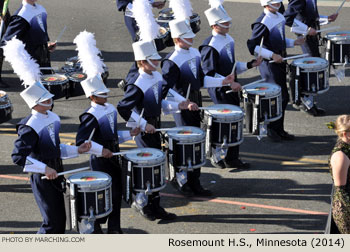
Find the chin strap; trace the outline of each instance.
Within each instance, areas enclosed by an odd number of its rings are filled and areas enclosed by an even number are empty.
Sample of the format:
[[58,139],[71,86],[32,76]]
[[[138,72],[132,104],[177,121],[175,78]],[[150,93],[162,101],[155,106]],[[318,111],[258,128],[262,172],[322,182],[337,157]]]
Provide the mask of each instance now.
[[229,25],[224,25],[220,23],[218,23],[216,24],[222,28],[229,28],[233,25],[232,24],[230,21]]
[[146,59],[149,64],[156,69],[159,67],[155,65],[150,61],[152,60]]
[[277,11],[280,9],[281,5],[281,2],[278,7],[273,6],[272,4],[268,4],[270,7]]
[[190,42],[189,42],[186,40],[180,37],[180,40],[187,44],[187,45],[191,46],[194,44]]

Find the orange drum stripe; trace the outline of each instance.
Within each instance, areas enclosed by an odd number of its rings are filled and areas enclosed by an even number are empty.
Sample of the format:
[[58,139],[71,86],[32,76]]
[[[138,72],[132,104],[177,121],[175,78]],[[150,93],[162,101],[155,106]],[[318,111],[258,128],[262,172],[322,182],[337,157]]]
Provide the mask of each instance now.
[[[213,203],[217,203],[244,206],[268,209],[280,211],[293,212],[305,214],[316,215],[328,215],[328,213],[326,212],[322,212],[305,210],[301,209],[287,208],[283,207],[266,205],[260,204],[250,203],[235,201],[216,199],[205,198],[195,197],[190,198],[194,200],[213,202]],[[161,193],[162,196],[172,197],[181,198],[185,198],[184,196],[180,195],[164,193]]]
[[5,178],[9,179],[20,180],[28,181],[31,180],[27,177],[14,176],[6,175],[0,175],[0,178]]

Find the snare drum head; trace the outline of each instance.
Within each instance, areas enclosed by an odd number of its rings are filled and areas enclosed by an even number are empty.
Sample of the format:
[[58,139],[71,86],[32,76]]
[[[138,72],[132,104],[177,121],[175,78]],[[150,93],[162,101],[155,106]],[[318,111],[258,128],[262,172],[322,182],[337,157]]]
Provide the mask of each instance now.
[[59,85],[64,84],[68,82],[68,78],[64,75],[60,74],[46,74],[48,75],[43,75],[41,76],[41,80],[42,84],[51,85]]
[[86,79],[87,77],[88,76],[84,73],[80,72],[70,72],[66,74],[70,80],[77,81],[75,82],[80,82]]
[[166,8],[160,11],[159,12],[159,17],[157,17],[164,20],[165,19],[170,20],[174,18],[174,13],[172,9],[170,8]]
[[205,134],[203,130],[197,127],[188,126],[184,126],[182,127],[176,127],[166,132],[168,136],[168,137],[179,141],[188,141],[193,142],[205,139]]
[[0,105],[5,105],[9,103],[9,99],[7,93],[4,91],[0,90]]
[[304,57],[306,58],[302,58],[294,60],[292,63],[293,66],[308,70],[314,70],[321,69],[319,70],[326,69],[328,66],[328,62],[326,59],[318,57]]
[[153,148],[139,148],[125,155],[124,158],[134,163],[148,165],[160,164],[161,163],[165,160],[165,154],[161,151],[157,149]]
[[281,89],[279,85],[271,83],[267,83],[261,82],[263,83],[258,83],[245,85],[241,88],[243,88],[243,96],[247,97],[246,96],[247,94],[263,96],[268,97],[270,97],[278,95],[281,93]]
[[107,174],[102,172],[94,171],[83,171],[85,172],[80,172],[70,176],[67,180],[69,183],[78,185],[80,189],[81,188],[88,187],[104,186],[109,184],[111,180],[111,177]]
[[233,121],[238,121],[242,119],[244,115],[243,112],[243,110],[239,107],[234,105],[226,104],[217,104],[207,107],[210,109],[205,110],[205,114],[206,114],[218,119],[230,119]]
[[336,32],[333,32],[329,33],[325,36],[328,40],[335,41],[340,41],[349,40],[350,42],[350,31],[340,31]]

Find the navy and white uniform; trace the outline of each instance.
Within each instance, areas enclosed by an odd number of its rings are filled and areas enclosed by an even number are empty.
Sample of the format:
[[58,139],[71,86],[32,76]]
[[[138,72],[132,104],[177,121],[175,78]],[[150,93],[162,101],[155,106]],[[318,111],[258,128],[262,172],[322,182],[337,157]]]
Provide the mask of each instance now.
[[35,3],[34,6],[27,3],[28,2],[23,1],[21,7],[11,17],[9,25],[3,38],[1,44],[3,45],[10,40],[15,36],[25,44],[25,48],[28,52],[37,62],[41,67],[50,67],[50,57],[47,44],[49,40],[47,29],[47,12],[43,6]]
[[[204,40],[203,44],[199,48],[201,55],[202,68],[205,75],[215,77],[225,77],[231,74],[235,62],[234,43],[234,39],[229,34],[223,35],[217,33],[213,30],[211,36]],[[232,92],[227,94],[226,91],[230,90],[230,87],[222,87],[220,88],[209,88],[208,92],[212,100],[216,104],[230,104],[238,106],[240,105],[240,100],[238,92]],[[239,146],[232,147],[229,147],[227,153],[225,160],[230,161],[237,160],[239,156]],[[247,63],[237,62],[235,74],[239,74],[242,73],[248,69]],[[216,155],[213,155],[218,159],[220,158]]]
[[[91,107],[88,109],[79,117],[80,123],[76,138],[76,145],[79,145],[85,142],[89,137],[93,129],[95,130],[92,140],[113,152],[119,152],[119,143],[131,140],[131,137],[129,131],[117,131],[117,110],[113,105],[106,103],[102,106],[91,101]],[[109,174],[112,179],[112,200],[113,210],[109,216],[101,219],[96,220],[99,224],[104,223],[108,220],[108,231],[120,231],[120,214],[122,194],[122,180],[121,169],[117,155],[109,159],[101,157],[97,157],[96,155],[91,155],[90,162],[92,170],[99,171]]]
[[18,138],[15,142],[12,157],[14,163],[24,168],[24,172],[32,173],[30,177],[31,186],[36,201],[39,207],[43,220],[41,227],[38,233],[49,234],[65,232],[66,219],[63,193],[65,190],[65,178],[61,176],[54,180],[41,179],[45,171],[46,166],[54,169],[58,172],[63,172],[62,158],[70,158],[78,156],[78,147],[61,144],[59,139],[60,119],[55,113],[48,111],[47,114],[42,114],[32,109],[31,115],[21,120],[17,125]]
[[[120,101],[117,106],[118,111],[123,119],[127,122],[127,126],[132,128],[137,127],[140,121],[139,127],[144,131],[147,123],[151,124],[156,128],[160,128],[160,117],[162,108],[165,113],[175,113],[178,109],[178,102],[172,101],[164,100],[167,95],[169,89],[164,85],[164,81],[161,74],[157,71],[153,71],[152,74],[147,74],[141,68],[134,77],[132,81],[126,86],[126,88],[123,100]],[[137,146],[143,148],[147,147],[161,149],[161,139],[159,131],[153,134],[143,132],[136,136],[135,139]],[[154,210],[160,207],[160,199],[159,192],[156,192],[149,196],[148,204],[145,208]],[[139,116],[142,110],[144,108],[143,119]]]
[[[294,47],[294,40],[285,37],[285,19],[283,15],[278,12],[274,14],[266,9],[264,11],[261,15],[252,25],[252,37],[247,41],[248,49],[252,55],[260,53],[264,60],[259,68],[262,78],[266,78],[266,82],[275,83],[281,87],[282,97],[282,117],[278,120],[268,124],[268,128],[272,129],[279,133],[284,131],[284,118],[285,110],[287,106],[289,98],[287,85],[286,82],[286,62],[279,63],[267,63],[272,57],[273,53],[278,54],[285,58],[286,54],[286,48]],[[262,37],[264,37],[263,46],[260,51],[260,44]]]
[[[326,16],[319,15],[317,4],[317,0],[289,0],[288,6],[284,14],[286,21],[286,25],[292,27],[292,31],[298,33],[298,30],[302,29],[306,32],[308,27],[311,27],[315,29],[319,29],[320,25],[328,24],[328,17]],[[303,53],[309,53],[313,57],[320,57],[319,46],[319,36],[318,35],[314,36],[306,36],[306,43],[302,47]]]

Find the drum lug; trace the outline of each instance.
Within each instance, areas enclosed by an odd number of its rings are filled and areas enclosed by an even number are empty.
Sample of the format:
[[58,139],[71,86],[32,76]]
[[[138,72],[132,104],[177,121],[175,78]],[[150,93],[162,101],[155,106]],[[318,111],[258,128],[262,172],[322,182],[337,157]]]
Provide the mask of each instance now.
[[149,181],[147,181],[146,184],[147,190],[146,188],[145,194],[147,195],[151,195],[152,194],[151,187],[150,189],[151,185]]
[[93,208],[91,206],[89,209],[90,215],[88,219],[89,223],[91,221],[95,221],[96,220],[96,216],[95,218],[93,211],[94,212]]

